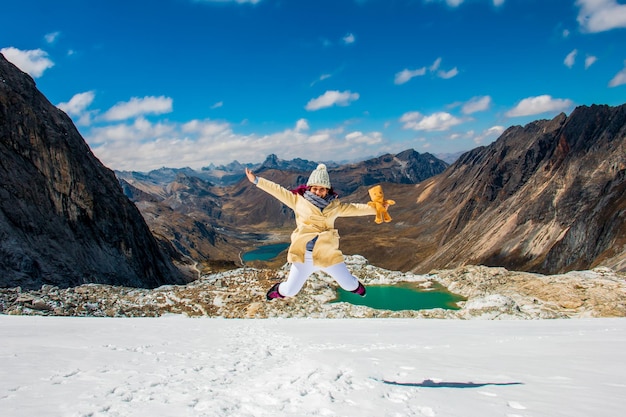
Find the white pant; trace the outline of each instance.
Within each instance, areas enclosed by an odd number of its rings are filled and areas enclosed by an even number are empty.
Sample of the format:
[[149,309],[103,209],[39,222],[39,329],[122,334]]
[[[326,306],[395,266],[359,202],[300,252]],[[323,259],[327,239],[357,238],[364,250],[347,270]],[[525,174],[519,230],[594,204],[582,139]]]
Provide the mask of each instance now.
[[312,273],[320,270],[330,275],[344,289],[348,291],[353,291],[358,288],[359,283],[358,279],[351,274],[344,262],[327,267],[321,267],[313,265],[312,253],[308,251],[305,254],[305,259],[304,263],[292,263],[289,275],[287,281],[281,283],[279,287],[280,294],[284,296],[295,296],[301,289],[308,278]]

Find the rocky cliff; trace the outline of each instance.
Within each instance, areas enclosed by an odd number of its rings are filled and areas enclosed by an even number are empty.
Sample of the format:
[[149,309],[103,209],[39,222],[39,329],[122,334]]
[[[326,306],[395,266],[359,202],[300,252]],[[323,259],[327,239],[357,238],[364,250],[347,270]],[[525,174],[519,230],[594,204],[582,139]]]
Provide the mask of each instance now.
[[389,267],[426,272],[434,268],[452,268],[467,264],[501,266],[509,269],[553,274],[579,269],[587,269],[602,265],[621,271],[626,270],[626,105],[615,107],[595,105],[578,107],[568,116],[562,114],[551,120],[539,120],[524,126],[515,126],[506,130],[495,143],[466,153],[443,173],[424,181],[417,186],[389,190],[400,203],[392,208],[396,223],[387,228],[394,241],[381,242],[385,247],[412,245],[411,253],[405,251],[396,264],[379,264]]
[[66,287],[89,283],[99,283],[143,287],[153,287],[170,283],[182,283],[187,280],[164,252],[150,232],[137,208],[125,197],[113,172],[102,165],[94,156],[68,116],[51,104],[38,90],[33,80],[0,55],[0,286],[7,287],[37,288],[44,284]]

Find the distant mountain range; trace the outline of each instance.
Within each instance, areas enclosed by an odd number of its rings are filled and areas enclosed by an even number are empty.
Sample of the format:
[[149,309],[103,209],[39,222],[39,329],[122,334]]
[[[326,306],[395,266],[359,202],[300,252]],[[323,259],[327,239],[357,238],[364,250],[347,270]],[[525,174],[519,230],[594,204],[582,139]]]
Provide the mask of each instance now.
[[[149,287],[186,282],[195,268],[205,271],[239,266],[241,253],[264,243],[287,241],[294,226],[292,211],[248,182],[242,165],[236,161],[224,167],[209,166],[201,170],[164,168],[149,172],[113,172],[100,164],[67,116],[47,101],[37,89],[33,80],[0,56],[0,237],[0,285],[33,288],[46,284],[67,287],[90,282]],[[410,149],[395,155],[389,154],[354,163],[327,163],[333,185],[343,201],[368,202],[368,187],[382,183],[386,196],[398,203],[389,209],[394,221],[377,226],[368,216],[337,220],[343,252],[363,255],[373,264],[388,269],[421,272],[470,264],[479,264],[549,274],[604,265],[619,271],[626,271],[626,106],[591,105],[578,107],[570,114],[508,128],[495,143],[464,153],[450,164],[428,153],[422,154]],[[261,176],[290,188],[303,184],[319,161],[283,160],[271,154],[263,163],[248,166]],[[275,265],[285,263],[282,255]]]
[[[292,226],[294,216],[278,202],[250,185],[245,178],[243,165],[236,162],[217,170],[236,184],[229,185],[216,185],[210,180],[216,176],[216,168],[197,171],[188,168],[178,169],[164,168],[147,173],[135,172],[116,172],[126,195],[139,207],[153,232],[168,240],[185,255],[209,265],[216,259],[238,263],[242,251],[249,249],[276,232],[258,225],[266,224],[279,228]],[[328,163],[329,174],[332,178],[333,188],[341,195],[347,196],[359,188],[382,182],[393,182],[403,184],[415,184],[445,170],[448,165],[429,154],[420,154],[413,150],[408,150],[396,155],[387,155],[361,162],[344,165]],[[262,164],[249,165],[258,175],[265,176],[293,189],[306,182],[311,171],[317,167],[318,163],[302,159],[284,160],[270,154]]]
[[[179,175],[198,178],[218,186],[225,186],[232,185],[240,181],[245,168],[260,172],[271,170],[301,172],[308,173],[315,169],[319,163],[323,163],[328,167],[330,172],[341,173],[359,170],[361,168],[366,169],[364,182],[370,183],[381,180],[386,181],[397,179],[400,183],[416,183],[436,173],[441,172],[449,163],[428,153],[420,154],[414,150],[410,149],[396,155],[385,155],[365,161],[361,161],[349,164],[343,164],[332,161],[311,161],[298,158],[290,160],[284,160],[273,154],[269,155],[261,164],[241,164],[237,160],[226,165],[216,166],[212,164],[197,171],[189,167],[181,168],[171,168],[165,167],[147,172],[127,171],[114,171],[119,178],[129,182],[139,182],[145,184],[164,185],[175,181]],[[447,160],[455,161],[462,153],[446,154]],[[389,162],[394,158],[401,164],[394,168]],[[394,172],[383,172],[386,168],[391,168]],[[376,172],[377,164],[382,164],[379,168],[380,172]]]

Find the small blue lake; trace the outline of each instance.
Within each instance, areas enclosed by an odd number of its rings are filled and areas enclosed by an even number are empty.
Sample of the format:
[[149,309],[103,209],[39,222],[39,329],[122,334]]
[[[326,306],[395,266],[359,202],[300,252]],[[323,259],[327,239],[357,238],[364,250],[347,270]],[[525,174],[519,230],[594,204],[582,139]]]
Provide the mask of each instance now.
[[409,283],[400,283],[392,285],[374,285],[366,286],[367,292],[365,298],[339,288],[337,292],[337,298],[331,302],[347,302],[356,305],[361,305],[376,309],[380,309],[396,311],[405,310],[419,310],[439,308],[445,309],[456,310],[461,309],[456,303],[460,301],[465,301],[464,297],[449,292],[443,286],[435,284],[430,288],[425,290],[420,288],[415,284]]
[[275,258],[278,254],[284,250],[289,247],[289,243],[279,243],[275,244],[272,244],[260,246],[258,248],[251,251],[247,252],[242,255],[242,259],[244,262],[249,261],[267,261]]

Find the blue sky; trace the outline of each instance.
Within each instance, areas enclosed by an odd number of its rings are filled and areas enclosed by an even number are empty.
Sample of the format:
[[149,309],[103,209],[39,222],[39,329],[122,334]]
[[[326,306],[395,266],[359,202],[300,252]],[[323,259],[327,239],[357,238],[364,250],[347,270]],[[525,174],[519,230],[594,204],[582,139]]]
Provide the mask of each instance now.
[[24,0],[3,3],[0,30],[0,53],[34,78],[46,98],[70,115],[97,157],[111,169],[147,171],[165,166],[199,168],[213,163],[260,162],[273,152],[283,159],[302,158],[317,161],[351,161],[410,149],[436,154],[455,153],[491,143],[508,127],[571,112],[576,106],[596,104],[620,105],[626,103],[626,2],[619,0],[130,0],[60,0]]

